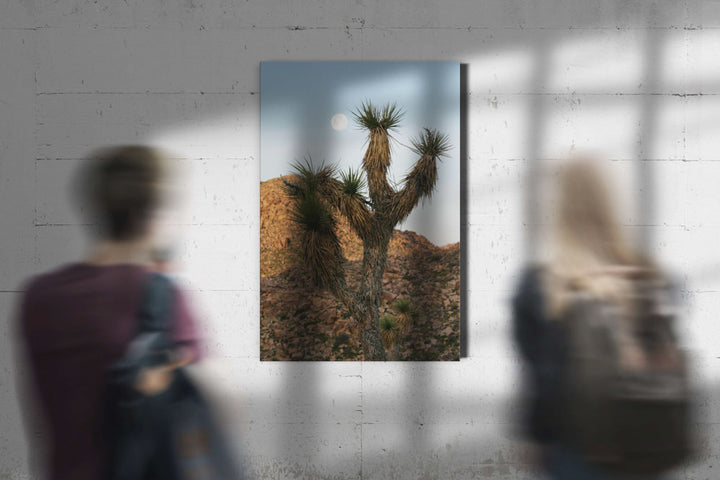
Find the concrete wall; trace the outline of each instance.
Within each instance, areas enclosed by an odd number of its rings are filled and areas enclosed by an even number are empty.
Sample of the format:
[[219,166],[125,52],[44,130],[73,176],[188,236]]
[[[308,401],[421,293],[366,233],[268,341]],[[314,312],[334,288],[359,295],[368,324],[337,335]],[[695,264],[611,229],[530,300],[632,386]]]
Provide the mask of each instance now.
[[[376,0],[335,1],[129,0],[3,0],[0,4],[0,354],[0,478],[27,478],[29,470],[13,380],[8,323],[23,277],[81,256],[85,248],[80,220],[67,201],[67,182],[80,159],[90,148],[111,143],[144,142],[167,146],[186,156],[188,198],[181,251],[182,273],[204,323],[211,358],[203,368],[219,398],[248,466],[260,478],[392,479],[530,478],[513,435],[513,399],[519,385],[519,362],[509,339],[508,299],[526,253],[534,250],[533,224],[543,222],[542,212],[533,208],[531,176],[542,159],[592,148],[614,160],[611,168],[630,192],[622,219],[685,279],[683,293],[691,309],[681,331],[695,350],[694,366],[704,398],[699,418],[710,440],[720,441],[720,369],[717,313],[720,309],[720,188],[720,29],[719,1],[632,1],[426,0],[395,2]],[[454,60],[468,64],[467,162],[465,166],[465,357],[458,363],[259,363],[259,63],[263,60]],[[715,478],[718,450],[708,449],[694,465],[680,472],[679,478]]]

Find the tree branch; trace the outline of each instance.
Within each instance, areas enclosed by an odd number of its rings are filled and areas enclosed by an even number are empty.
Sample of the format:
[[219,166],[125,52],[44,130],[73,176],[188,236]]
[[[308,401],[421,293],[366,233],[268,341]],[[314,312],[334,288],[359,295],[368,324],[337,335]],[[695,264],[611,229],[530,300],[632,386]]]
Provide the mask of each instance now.
[[370,131],[369,138],[369,144],[363,160],[362,167],[365,172],[367,179],[369,195],[375,212],[384,213],[389,200],[394,192],[387,179],[387,173],[390,163],[390,148],[388,132],[381,128]]
[[390,207],[390,221],[396,224],[404,220],[413,210],[421,199],[430,197],[435,187],[437,179],[437,157],[427,154],[420,157],[411,170],[404,178],[403,183],[403,188],[394,195]]
[[420,200],[431,196],[437,181],[437,161],[446,154],[451,147],[447,135],[442,134],[436,130],[425,128],[418,138],[412,141],[412,148],[420,157],[411,170],[404,178],[404,185],[401,191],[394,195],[390,209],[390,220],[397,223],[405,219],[409,215]]

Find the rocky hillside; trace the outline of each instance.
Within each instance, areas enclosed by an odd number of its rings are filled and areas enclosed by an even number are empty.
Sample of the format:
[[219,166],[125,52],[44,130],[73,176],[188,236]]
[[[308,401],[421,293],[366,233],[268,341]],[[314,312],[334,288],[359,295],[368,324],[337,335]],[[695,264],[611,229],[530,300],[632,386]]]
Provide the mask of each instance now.
[[[294,226],[289,217],[292,200],[284,193],[282,177],[261,183],[261,360],[363,360],[353,321],[330,294],[313,287],[308,275],[300,265],[295,253]],[[406,334],[399,339],[397,352],[393,354],[398,360],[459,360],[459,296],[460,288],[459,243],[438,247],[414,232],[396,230],[389,246],[387,267],[383,279],[383,303],[380,314],[396,315],[392,305],[399,299],[409,299],[412,304],[412,322]],[[362,244],[343,219],[339,218],[338,231],[347,263],[346,267],[348,282],[352,288],[359,283]]]

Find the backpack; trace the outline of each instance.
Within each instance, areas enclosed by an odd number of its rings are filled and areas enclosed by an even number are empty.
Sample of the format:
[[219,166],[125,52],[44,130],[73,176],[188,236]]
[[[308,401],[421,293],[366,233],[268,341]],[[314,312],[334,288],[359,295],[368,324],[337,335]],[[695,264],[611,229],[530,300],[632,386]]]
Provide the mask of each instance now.
[[597,299],[581,291],[573,292],[564,320],[567,327],[568,344],[564,393],[564,438],[588,463],[608,472],[624,475],[654,475],[676,467],[688,458],[691,452],[689,383],[686,359],[672,331],[675,309],[668,284],[656,279],[633,279],[630,283],[634,285],[627,302],[621,305]]
[[135,389],[136,377],[142,368],[169,363],[173,344],[169,336],[174,291],[170,280],[163,275],[155,273],[150,276],[138,316],[139,324],[138,332],[121,359],[112,365],[108,373],[108,398],[106,414],[109,451],[107,479],[112,480],[189,480],[193,479],[214,480],[241,480],[244,476],[241,466],[233,457],[224,434],[213,414],[211,406],[183,367],[174,370],[172,384],[160,394],[146,396]]

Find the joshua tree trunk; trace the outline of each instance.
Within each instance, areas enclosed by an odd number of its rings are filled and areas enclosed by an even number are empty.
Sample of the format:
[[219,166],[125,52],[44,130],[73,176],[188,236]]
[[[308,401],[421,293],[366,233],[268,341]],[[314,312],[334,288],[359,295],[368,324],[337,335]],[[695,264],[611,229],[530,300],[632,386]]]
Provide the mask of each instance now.
[[378,309],[375,307],[370,309],[369,314],[362,322],[361,333],[361,341],[363,349],[364,360],[386,360],[386,355],[384,347],[381,340],[379,326]]
[[[369,131],[368,148],[363,158],[362,167],[366,182],[358,172],[341,173],[342,181],[335,178],[335,168],[326,166],[315,169],[309,160],[304,164],[294,164],[299,178],[299,183],[286,183],[289,192],[296,200],[293,218],[302,228],[301,246],[306,265],[313,274],[316,282],[330,291],[346,308],[357,323],[365,360],[386,360],[386,354],[381,337],[379,323],[379,311],[382,295],[382,280],[386,265],[388,246],[396,225],[407,217],[421,199],[430,196],[435,186],[437,175],[436,161],[449,150],[448,138],[435,131],[427,130],[413,144],[413,150],[421,156],[411,171],[405,176],[402,189],[398,192],[388,183],[387,174],[390,164],[390,130],[396,128],[402,115],[394,106],[387,106],[380,110],[367,103],[355,114],[356,122]],[[362,278],[358,291],[352,292],[345,280],[344,259],[335,230],[334,212],[343,215],[363,242]],[[367,184],[369,201],[364,196],[361,191]]]
[[377,239],[369,245],[364,245],[362,272],[362,281],[360,291],[360,301],[366,306],[369,314],[360,326],[363,343],[363,349],[366,360],[385,360],[385,352],[380,335],[379,322],[379,308],[382,296],[382,281],[387,259],[387,250],[392,231],[389,232],[384,228],[379,234]]

